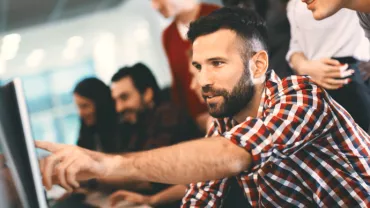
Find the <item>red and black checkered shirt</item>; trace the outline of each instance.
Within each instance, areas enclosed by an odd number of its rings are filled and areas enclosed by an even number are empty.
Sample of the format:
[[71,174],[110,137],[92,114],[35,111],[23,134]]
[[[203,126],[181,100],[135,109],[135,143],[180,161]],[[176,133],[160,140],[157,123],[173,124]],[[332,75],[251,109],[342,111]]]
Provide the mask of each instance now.
[[[235,144],[243,148],[252,155],[252,166],[235,177],[244,191],[244,195],[252,207],[350,207],[370,207],[370,137],[354,121],[348,113],[321,88],[311,82],[309,78],[301,76],[292,76],[281,80],[272,72],[267,77],[257,117],[247,117],[243,123],[237,124],[231,118],[217,119],[207,135],[209,137],[221,135]],[[191,184],[183,201],[182,207],[221,207],[228,190],[228,186],[231,178]]]

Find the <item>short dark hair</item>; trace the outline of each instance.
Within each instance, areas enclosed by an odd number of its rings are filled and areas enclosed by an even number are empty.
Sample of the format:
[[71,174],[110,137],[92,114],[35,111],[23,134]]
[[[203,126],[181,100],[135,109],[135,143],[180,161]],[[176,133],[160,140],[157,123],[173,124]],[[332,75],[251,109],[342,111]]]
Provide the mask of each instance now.
[[[266,15],[269,8],[270,7],[269,0],[222,0],[222,4],[227,7],[237,6],[242,8],[255,10],[259,15],[265,19],[266,19]],[[279,0],[281,1],[283,0]]]
[[236,6],[246,8],[252,8],[250,9],[254,8],[255,4],[254,5],[254,0],[222,0],[222,4],[227,7],[231,7]]
[[127,66],[119,69],[113,76],[111,80],[112,82],[116,82],[126,77],[130,77],[131,78],[136,89],[142,94],[148,89],[151,87],[154,93],[154,101],[157,105],[160,102],[161,98],[160,93],[160,89],[156,80],[153,74],[149,68],[145,65],[142,63],[138,63],[132,66]]
[[252,52],[257,52],[253,50],[264,50],[268,51],[268,38],[266,24],[264,20],[253,10],[235,7],[224,7],[220,9],[213,12],[207,16],[202,17],[195,21],[191,23],[188,33],[188,38],[192,43],[199,37],[213,33],[221,29],[228,29],[234,31],[241,40],[245,43],[243,46],[244,57],[250,57]]

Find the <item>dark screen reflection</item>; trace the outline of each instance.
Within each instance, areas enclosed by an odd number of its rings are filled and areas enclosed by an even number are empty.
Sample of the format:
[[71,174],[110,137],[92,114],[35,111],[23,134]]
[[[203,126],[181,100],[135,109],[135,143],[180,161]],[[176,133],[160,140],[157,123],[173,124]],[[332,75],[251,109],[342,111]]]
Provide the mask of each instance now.
[[[9,169],[6,164],[6,160],[3,154],[0,153],[0,196],[1,207],[8,208],[20,208],[22,207],[20,201],[12,176]],[[0,152],[1,152],[1,146],[0,148]]]

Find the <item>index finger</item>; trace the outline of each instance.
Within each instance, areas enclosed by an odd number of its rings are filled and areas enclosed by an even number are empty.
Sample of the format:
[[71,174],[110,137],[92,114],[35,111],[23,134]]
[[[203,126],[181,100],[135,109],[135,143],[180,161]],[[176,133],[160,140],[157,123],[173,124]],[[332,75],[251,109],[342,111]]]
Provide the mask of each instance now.
[[54,152],[59,150],[60,149],[62,145],[60,144],[44,141],[35,141],[35,146],[38,148],[46,150],[50,152]]

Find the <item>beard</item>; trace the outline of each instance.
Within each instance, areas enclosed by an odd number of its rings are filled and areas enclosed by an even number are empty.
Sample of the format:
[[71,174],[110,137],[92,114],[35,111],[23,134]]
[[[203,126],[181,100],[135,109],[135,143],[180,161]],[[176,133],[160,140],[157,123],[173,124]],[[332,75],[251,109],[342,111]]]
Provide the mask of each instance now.
[[136,108],[132,107],[133,108],[128,108],[120,112],[118,112],[118,122],[121,124],[129,124],[134,125],[141,122],[143,120],[144,116],[148,110],[149,107],[145,104],[143,97],[141,95],[140,102]]
[[[255,86],[250,78],[249,67],[244,70],[244,71],[241,77],[237,83],[234,87],[230,93],[224,89],[215,89],[209,86],[202,87],[202,93],[210,93],[214,96],[221,96],[223,99],[223,101],[216,103],[207,103],[208,111],[212,117],[217,118],[231,117],[235,115],[248,106],[254,96],[255,92]],[[206,98],[207,97],[203,96],[206,102]]]

